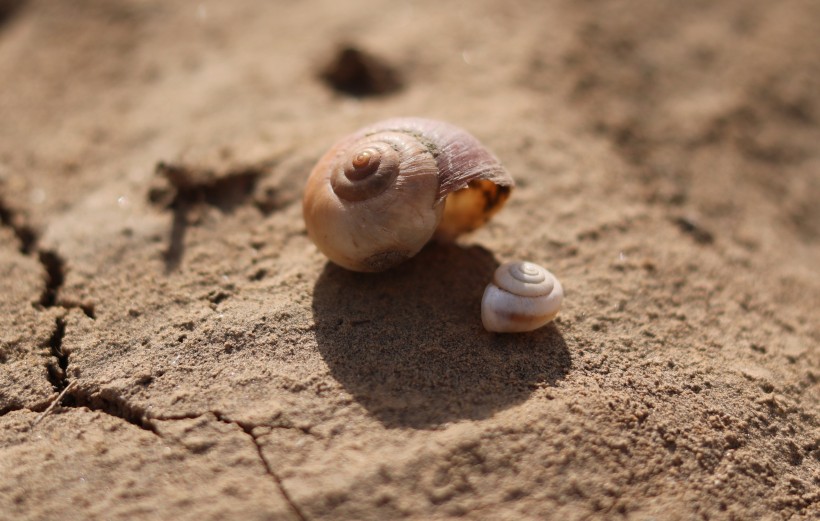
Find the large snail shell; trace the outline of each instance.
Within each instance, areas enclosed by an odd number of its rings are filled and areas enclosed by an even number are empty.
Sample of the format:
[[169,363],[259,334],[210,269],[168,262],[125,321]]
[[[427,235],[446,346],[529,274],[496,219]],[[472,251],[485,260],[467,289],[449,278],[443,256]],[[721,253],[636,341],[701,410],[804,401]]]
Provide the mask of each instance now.
[[488,331],[499,332],[523,332],[538,329],[553,320],[558,313],[563,299],[563,289],[557,278],[549,271],[534,263],[514,261],[505,263],[498,267],[494,274],[493,281],[486,288],[482,299],[481,314],[483,325]]
[[512,179],[497,159],[466,131],[448,123],[418,118],[399,118],[384,121],[362,129],[338,142],[316,164],[308,180],[303,201],[303,214],[309,236],[322,252],[335,263],[355,271],[383,271],[414,255],[432,238],[446,241],[482,225],[504,204],[513,185]]

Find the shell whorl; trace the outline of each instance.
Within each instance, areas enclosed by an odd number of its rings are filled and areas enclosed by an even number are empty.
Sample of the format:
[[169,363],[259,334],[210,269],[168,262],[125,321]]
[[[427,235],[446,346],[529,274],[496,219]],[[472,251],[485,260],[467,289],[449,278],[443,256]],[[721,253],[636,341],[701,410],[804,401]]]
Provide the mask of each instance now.
[[485,330],[497,332],[519,332],[532,331],[550,322],[557,314],[563,300],[563,289],[559,281],[551,272],[536,264],[528,262],[513,261],[502,264],[495,271],[492,282],[488,285],[482,298],[481,315]]
[[331,167],[330,183],[333,190],[340,199],[353,202],[362,201],[375,197],[387,190],[395,181],[400,171],[402,160],[402,152],[409,153],[415,152],[406,150],[406,145],[402,143],[403,136],[386,133],[375,138],[367,138],[356,141],[349,149],[342,149],[336,161]]
[[534,297],[548,295],[553,291],[556,279],[549,271],[538,265],[530,262],[523,261],[521,262],[509,262],[499,266],[494,275],[494,281],[495,285],[507,292],[524,297]]

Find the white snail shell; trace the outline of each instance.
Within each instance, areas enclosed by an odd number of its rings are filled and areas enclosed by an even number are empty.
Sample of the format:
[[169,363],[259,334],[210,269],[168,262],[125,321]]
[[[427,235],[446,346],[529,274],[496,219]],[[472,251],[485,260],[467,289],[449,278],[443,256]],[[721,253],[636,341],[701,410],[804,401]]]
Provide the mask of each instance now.
[[366,127],[336,143],[317,163],[308,179],[303,200],[303,213],[309,237],[332,262],[355,271],[383,271],[415,255],[431,238],[446,241],[482,225],[502,207],[515,183],[496,157],[480,144],[477,139],[462,129],[444,122],[418,118],[395,118]]
[[536,264],[529,262],[512,261],[504,263],[496,269],[493,280],[486,288],[482,299],[481,310],[482,321],[486,330],[493,332],[524,332],[538,329],[553,320],[558,313],[563,299],[563,289],[559,281],[551,272]]

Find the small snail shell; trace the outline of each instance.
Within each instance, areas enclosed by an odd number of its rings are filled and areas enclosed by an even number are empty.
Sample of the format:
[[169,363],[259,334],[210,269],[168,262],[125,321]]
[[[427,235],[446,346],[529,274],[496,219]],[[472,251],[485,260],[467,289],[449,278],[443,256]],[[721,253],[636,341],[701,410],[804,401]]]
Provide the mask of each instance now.
[[557,315],[563,299],[563,289],[560,283],[551,272],[534,263],[514,261],[504,263],[496,269],[493,280],[486,288],[482,299],[481,310],[482,321],[486,330],[494,332],[522,332],[535,330],[549,323]]
[[348,269],[367,272],[383,271],[415,255],[432,237],[445,242],[482,225],[503,206],[513,186],[513,180],[497,159],[466,131],[448,123],[418,118],[395,118],[366,127],[339,141],[316,164],[307,182],[303,202],[303,213],[309,237],[330,260]]

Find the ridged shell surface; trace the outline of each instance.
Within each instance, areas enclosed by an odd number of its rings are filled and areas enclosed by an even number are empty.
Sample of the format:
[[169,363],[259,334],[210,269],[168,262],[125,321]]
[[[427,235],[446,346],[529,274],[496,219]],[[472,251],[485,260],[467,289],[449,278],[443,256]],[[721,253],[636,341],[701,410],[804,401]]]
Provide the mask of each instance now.
[[538,329],[553,320],[558,313],[564,296],[563,289],[559,281],[551,272],[536,264],[529,262],[512,261],[503,264],[497,268],[492,281],[485,290],[482,300],[481,313],[483,326],[490,332],[524,332]]

